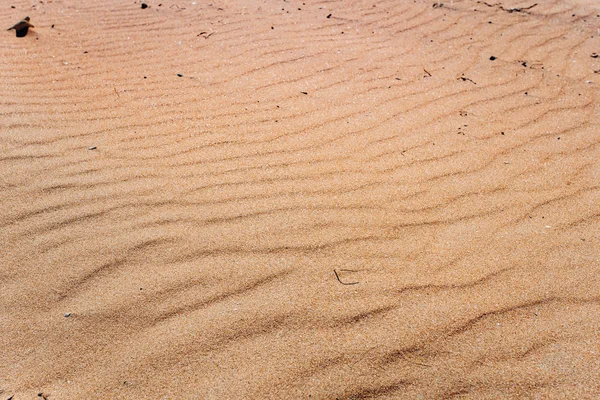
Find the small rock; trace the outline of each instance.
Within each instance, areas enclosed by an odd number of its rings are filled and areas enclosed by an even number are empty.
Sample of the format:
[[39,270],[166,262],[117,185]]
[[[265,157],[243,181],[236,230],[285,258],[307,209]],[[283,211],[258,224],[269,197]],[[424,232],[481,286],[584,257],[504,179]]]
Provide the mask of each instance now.
[[142,9],[144,9],[148,8],[148,5],[146,3],[142,3],[141,6]]
[[25,37],[30,27],[32,28],[34,27],[30,22],[30,17],[27,16],[22,20],[17,23],[11,27],[6,30],[10,30],[14,29],[16,32],[16,36],[19,37]]
[[65,312],[64,317],[67,318],[71,316],[71,313],[69,312],[67,313],[66,314]]
[[98,148],[95,146],[90,146],[92,147],[88,147],[88,150],[95,150]]
[[495,56],[491,56],[490,59],[492,61],[493,61],[497,59]]

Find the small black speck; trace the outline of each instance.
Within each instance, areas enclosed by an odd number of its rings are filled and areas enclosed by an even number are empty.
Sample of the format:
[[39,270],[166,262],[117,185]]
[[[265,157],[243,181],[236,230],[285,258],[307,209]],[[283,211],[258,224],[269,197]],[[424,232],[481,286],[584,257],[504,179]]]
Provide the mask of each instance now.
[[498,58],[494,56],[491,56],[490,59],[492,61],[496,60]]
[[11,6],[12,9],[16,8],[14,7],[16,6]]
[[88,54],[88,51],[84,51],[84,54]]
[[147,77],[145,76],[142,78],[147,79]]
[[183,77],[183,75],[181,74],[177,74],[178,77]]
[[95,146],[90,146],[92,147],[88,147],[88,150],[92,151],[90,150],[95,150],[98,148]]
[[302,91],[301,92],[301,93],[306,95],[309,93]]
[[488,21],[488,24],[492,24],[492,21]]
[[528,95],[528,92],[523,93],[526,95]]
[[560,140],[560,137],[558,137],[557,140]]
[[142,9],[144,9],[148,8],[148,5],[146,3],[142,3],[141,6]]
[[505,132],[501,132],[501,135],[505,135]]
[[55,26],[55,24],[53,24],[52,23],[51,28],[54,28]]
[[331,18],[332,14],[328,14],[326,18],[329,18],[327,19]]
[[272,31],[274,28],[272,25],[271,27]]

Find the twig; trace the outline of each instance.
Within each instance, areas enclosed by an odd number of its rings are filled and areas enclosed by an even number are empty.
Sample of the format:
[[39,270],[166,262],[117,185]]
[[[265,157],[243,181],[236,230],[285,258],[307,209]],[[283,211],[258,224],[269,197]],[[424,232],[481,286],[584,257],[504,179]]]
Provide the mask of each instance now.
[[537,6],[538,4],[539,3],[534,3],[533,5],[526,7],[505,8],[501,3],[491,4],[488,3],[484,1],[478,1],[478,3],[483,4],[489,7],[497,7],[500,9],[509,13],[518,12],[525,12]]
[[501,6],[500,7],[501,9],[510,13],[515,12],[520,12],[528,10],[538,5],[538,3],[534,3],[533,5],[527,7],[513,8],[507,9]]
[[341,281],[339,276],[336,270],[334,269],[333,271],[338,281],[339,282],[343,285],[355,285],[359,283],[360,282],[354,282],[346,283]]
[[201,32],[196,36],[201,36],[205,38],[206,39],[207,39],[215,33],[213,32],[209,33],[205,31]]
[[429,73],[424,67],[423,70],[430,78],[432,76],[431,73]]
[[467,77],[461,76],[462,77],[458,77],[457,80],[468,81],[469,81],[474,84],[476,84],[476,82],[475,82],[471,79]]

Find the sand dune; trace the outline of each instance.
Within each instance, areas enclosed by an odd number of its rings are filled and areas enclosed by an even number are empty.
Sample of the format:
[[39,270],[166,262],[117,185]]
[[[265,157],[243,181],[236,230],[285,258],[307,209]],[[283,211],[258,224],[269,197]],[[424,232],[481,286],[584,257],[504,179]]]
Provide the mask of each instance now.
[[600,8],[592,1],[507,2],[433,1],[149,1],[147,9],[133,1],[17,0],[0,8],[0,18],[6,29],[28,14],[34,26],[23,39],[5,31],[0,40],[0,190],[0,398],[260,399],[525,398],[553,399],[600,398],[600,136],[599,132]]

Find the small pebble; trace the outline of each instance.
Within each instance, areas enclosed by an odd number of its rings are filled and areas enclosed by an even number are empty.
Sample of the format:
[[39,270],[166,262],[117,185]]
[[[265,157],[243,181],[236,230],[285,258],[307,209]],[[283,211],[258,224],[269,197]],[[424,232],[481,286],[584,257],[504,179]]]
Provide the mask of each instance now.
[[96,146],[92,146],[87,148],[89,149],[87,150],[94,150],[98,148]]
[[69,313],[65,313],[64,316],[66,318],[70,317],[71,315],[70,311]]

